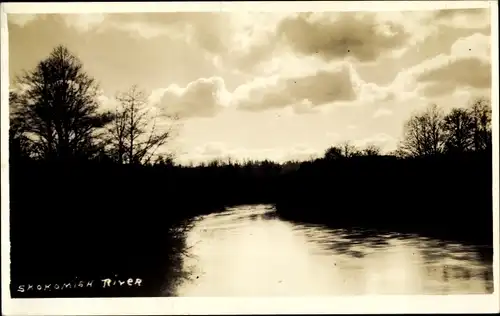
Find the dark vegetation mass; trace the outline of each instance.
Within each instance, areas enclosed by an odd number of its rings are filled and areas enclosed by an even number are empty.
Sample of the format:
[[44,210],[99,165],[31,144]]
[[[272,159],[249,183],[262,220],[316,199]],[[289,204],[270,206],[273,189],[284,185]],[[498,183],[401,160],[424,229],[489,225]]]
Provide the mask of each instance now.
[[[279,216],[288,220],[319,223],[337,227],[355,227],[402,232],[411,232],[484,244],[492,244],[492,172],[491,109],[488,100],[476,100],[466,108],[454,108],[447,114],[434,105],[412,116],[405,124],[403,139],[396,152],[384,154],[375,146],[359,149],[347,143],[329,148],[321,158],[303,162],[276,163],[268,161],[239,163],[220,161],[190,166],[176,165],[172,156],[158,154],[158,150],[172,138],[180,120],[174,116],[149,112],[145,93],[136,86],[116,94],[117,108],[111,111],[103,111],[98,103],[99,85],[84,71],[81,62],[63,46],[56,48],[32,70],[21,75],[9,95],[10,121],[9,141],[10,187],[11,292],[14,297],[41,296],[153,296],[173,294],[173,281],[187,277],[181,267],[181,254],[186,251],[184,236],[194,216],[217,211],[233,204],[274,203]],[[143,278],[143,286],[134,290],[127,288],[88,292],[84,289],[71,291],[18,293],[17,288],[20,284],[52,283],[113,277]],[[170,125],[157,125],[157,117]]]

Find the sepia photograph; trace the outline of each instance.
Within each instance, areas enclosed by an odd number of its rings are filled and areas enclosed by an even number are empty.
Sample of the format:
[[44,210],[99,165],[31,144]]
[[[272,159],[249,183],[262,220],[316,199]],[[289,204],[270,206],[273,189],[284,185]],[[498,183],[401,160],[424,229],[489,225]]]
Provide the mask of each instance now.
[[[395,295],[410,300],[421,295],[437,300],[460,296],[460,307],[477,296],[498,301],[498,5],[495,1],[419,2],[365,2],[309,4],[304,1],[296,9],[292,3],[240,3],[199,3],[31,4],[2,4],[2,298],[19,307],[28,302],[59,305],[58,299],[83,299],[70,313],[82,312],[99,299],[186,299],[193,309],[197,299],[268,299],[324,299],[323,304],[349,301],[352,309],[369,297],[390,297],[378,311],[388,308]],[[27,313],[26,309],[9,309],[9,315]],[[162,313],[177,313],[164,308]]]

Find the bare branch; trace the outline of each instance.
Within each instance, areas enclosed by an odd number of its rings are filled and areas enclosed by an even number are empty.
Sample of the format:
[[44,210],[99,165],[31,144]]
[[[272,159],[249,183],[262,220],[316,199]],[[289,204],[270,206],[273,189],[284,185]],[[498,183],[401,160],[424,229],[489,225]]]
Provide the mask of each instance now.
[[400,144],[398,152],[406,156],[421,156],[434,155],[442,152],[444,147],[444,134],[442,130],[443,114],[441,110],[435,105],[431,105],[422,113],[413,115],[405,124],[404,129],[404,139]]
[[116,114],[117,118],[114,122],[112,130],[110,132],[111,140],[111,151],[119,163],[143,164],[147,164],[155,157],[157,150],[166,143],[171,136],[172,124],[168,131],[162,132],[158,131],[157,124],[158,115],[151,116],[146,95],[136,84],[127,91],[118,93],[116,98],[120,105],[117,108]]

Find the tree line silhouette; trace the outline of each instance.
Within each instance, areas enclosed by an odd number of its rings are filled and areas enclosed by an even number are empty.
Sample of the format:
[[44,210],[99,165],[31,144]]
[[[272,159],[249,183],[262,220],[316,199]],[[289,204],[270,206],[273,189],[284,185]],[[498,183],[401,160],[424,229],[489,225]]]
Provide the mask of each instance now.
[[322,159],[302,163],[298,170],[281,178],[279,186],[283,188],[276,203],[278,211],[284,218],[302,221],[311,221],[339,227],[367,227],[373,229],[425,234],[436,237],[492,245],[493,218],[491,109],[488,99],[476,99],[466,108],[453,108],[446,114],[436,105],[430,105],[425,110],[415,113],[405,122],[403,138],[395,151],[382,156],[377,148],[370,146],[362,151],[347,143],[329,148]]
[[[10,121],[9,142],[10,188],[11,292],[14,297],[87,296],[144,296],[173,295],[176,281],[190,276],[183,273],[181,256],[186,250],[184,235],[195,216],[220,210],[228,206],[259,203],[275,204],[278,215],[285,219],[345,227],[358,226],[367,228],[422,233],[441,237],[492,244],[492,159],[491,109],[488,99],[476,99],[468,108],[455,108],[446,114],[435,104],[415,114],[405,123],[402,141],[394,152],[386,154],[372,144],[361,150],[348,142],[327,149],[321,158],[300,162],[247,161],[243,162],[216,160],[204,164],[187,166],[174,164],[174,156],[157,152],[175,135],[180,118],[160,111],[152,112],[145,92],[137,86],[116,94],[117,107],[113,110],[103,110],[98,101],[99,87],[96,81],[85,72],[79,59],[63,46],[58,46],[32,70],[21,75],[9,95]],[[19,284],[65,282],[69,279],[99,279],[113,276],[142,278],[144,286],[134,291],[124,288],[18,293]],[[160,127],[158,119],[169,124]]]

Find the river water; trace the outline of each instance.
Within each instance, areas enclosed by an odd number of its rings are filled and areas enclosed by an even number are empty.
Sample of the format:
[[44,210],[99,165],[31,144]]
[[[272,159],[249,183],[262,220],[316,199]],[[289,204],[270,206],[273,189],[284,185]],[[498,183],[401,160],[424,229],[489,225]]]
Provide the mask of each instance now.
[[183,269],[191,271],[191,277],[180,284],[176,290],[178,296],[306,296],[333,295],[394,294],[486,294],[493,292],[493,276],[491,260],[484,259],[477,247],[441,241],[424,237],[393,234],[370,234],[365,231],[330,229],[317,225],[292,223],[276,218],[273,207],[265,205],[236,207],[227,211],[197,218],[194,228],[188,233],[189,256],[185,260]]

